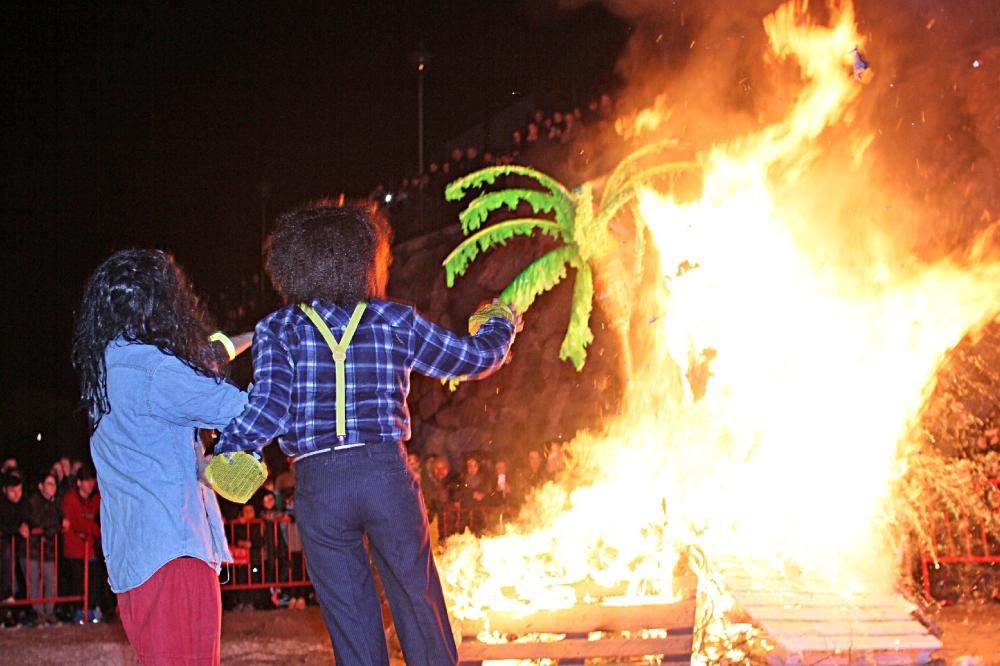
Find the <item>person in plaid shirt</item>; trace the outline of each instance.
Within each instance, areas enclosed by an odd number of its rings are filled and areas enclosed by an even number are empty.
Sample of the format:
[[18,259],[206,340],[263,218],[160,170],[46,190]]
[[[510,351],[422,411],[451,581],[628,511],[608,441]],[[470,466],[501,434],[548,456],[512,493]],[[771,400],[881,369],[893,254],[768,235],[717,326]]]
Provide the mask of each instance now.
[[519,320],[507,307],[491,306],[497,315],[487,320],[474,335],[459,336],[424,319],[410,306],[384,300],[390,262],[390,227],[374,207],[332,205],[322,201],[281,215],[266,247],[267,269],[273,284],[287,305],[257,323],[253,342],[254,378],[247,409],[222,432],[215,454],[258,450],[276,436],[284,453],[296,461],[296,512],[308,567],[339,665],[385,665],[389,663],[379,601],[365,545],[366,538],[382,580],[407,664],[438,666],[457,663],[457,651],[431,550],[427,518],[416,477],[407,466],[404,443],[410,436],[410,418],[406,401],[411,370],[440,379],[485,377],[505,363]]

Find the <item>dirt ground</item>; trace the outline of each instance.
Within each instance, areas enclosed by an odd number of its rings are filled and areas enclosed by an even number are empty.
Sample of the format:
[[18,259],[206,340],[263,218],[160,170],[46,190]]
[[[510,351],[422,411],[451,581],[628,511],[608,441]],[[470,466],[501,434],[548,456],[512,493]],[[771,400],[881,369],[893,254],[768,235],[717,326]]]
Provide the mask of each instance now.
[[[249,666],[263,664],[328,665],[335,662],[318,607],[311,607],[304,610],[287,610],[223,613],[222,664],[229,666]],[[47,628],[0,629],[0,664],[16,664],[20,666],[81,664],[116,666],[132,666],[138,664],[127,642],[119,622],[82,626],[69,625]],[[1000,603],[970,604],[941,609],[936,618],[944,632],[945,648],[936,655],[947,666],[1000,666]],[[402,661],[395,661],[392,666],[402,666]]]

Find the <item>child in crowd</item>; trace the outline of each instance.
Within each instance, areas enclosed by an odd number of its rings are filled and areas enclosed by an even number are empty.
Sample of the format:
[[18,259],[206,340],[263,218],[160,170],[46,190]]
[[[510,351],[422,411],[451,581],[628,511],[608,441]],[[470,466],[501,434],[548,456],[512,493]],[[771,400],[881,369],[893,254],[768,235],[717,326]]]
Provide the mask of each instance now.
[[457,663],[457,653],[430,545],[427,520],[417,479],[407,465],[404,442],[411,436],[407,398],[411,370],[437,378],[481,378],[503,365],[518,323],[508,308],[493,306],[496,315],[483,323],[476,335],[460,337],[425,320],[411,307],[384,300],[390,258],[390,227],[371,207],[319,203],[282,215],[267,243],[267,268],[274,286],[288,304],[257,323],[253,345],[254,381],[248,410],[223,431],[216,453],[258,450],[279,435],[282,450],[296,461],[295,509],[310,573],[339,664],[346,666],[389,664],[381,611],[364,537],[380,573],[407,664],[433,666]]

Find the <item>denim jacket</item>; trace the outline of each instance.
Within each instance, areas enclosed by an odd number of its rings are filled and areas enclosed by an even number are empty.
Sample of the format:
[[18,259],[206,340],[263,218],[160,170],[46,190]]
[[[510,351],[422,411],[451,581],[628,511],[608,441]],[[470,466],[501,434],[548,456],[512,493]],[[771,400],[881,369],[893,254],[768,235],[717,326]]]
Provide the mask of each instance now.
[[247,394],[231,384],[200,375],[175,357],[163,353],[155,346],[126,342],[120,339],[111,343],[106,350],[107,386],[111,411],[103,416],[91,440],[91,451],[97,471],[102,501],[100,509],[103,548],[112,590],[118,594],[140,586],[168,561],[185,556],[200,558],[219,572],[222,563],[231,560],[218,503],[212,490],[198,480],[203,458],[201,443],[196,440],[196,428],[223,428],[247,406]]

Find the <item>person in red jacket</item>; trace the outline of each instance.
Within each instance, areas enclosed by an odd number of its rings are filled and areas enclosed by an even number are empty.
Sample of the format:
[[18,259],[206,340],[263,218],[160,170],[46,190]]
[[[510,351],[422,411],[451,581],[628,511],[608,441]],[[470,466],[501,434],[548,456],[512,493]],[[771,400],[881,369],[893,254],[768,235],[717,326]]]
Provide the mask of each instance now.
[[70,526],[63,539],[63,553],[67,571],[68,593],[73,595],[84,593],[85,566],[89,569],[87,576],[86,613],[80,607],[73,620],[78,623],[99,622],[101,618],[99,607],[104,576],[97,550],[101,534],[99,520],[100,494],[96,486],[96,475],[91,467],[83,465],[76,476],[75,488],[64,495],[62,501],[63,514]]

